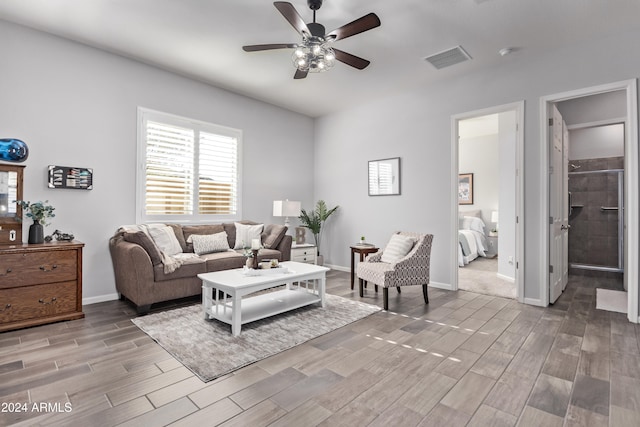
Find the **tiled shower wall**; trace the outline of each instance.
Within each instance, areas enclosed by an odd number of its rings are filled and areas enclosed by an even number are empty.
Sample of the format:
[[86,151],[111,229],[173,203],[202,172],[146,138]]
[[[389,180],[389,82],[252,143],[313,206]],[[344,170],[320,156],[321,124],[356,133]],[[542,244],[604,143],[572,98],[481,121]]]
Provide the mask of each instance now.
[[[605,158],[569,161],[569,178],[568,187],[572,195],[572,201],[573,209],[569,219],[571,227],[569,231],[569,262],[573,263],[612,267],[618,267],[618,210],[603,211],[600,207],[618,207],[618,173],[606,172],[587,174],[571,174],[577,172],[623,169],[624,165],[624,157]],[[577,170],[570,165],[579,166]],[[577,272],[575,268],[572,273]],[[584,207],[574,207],[580,205]]]

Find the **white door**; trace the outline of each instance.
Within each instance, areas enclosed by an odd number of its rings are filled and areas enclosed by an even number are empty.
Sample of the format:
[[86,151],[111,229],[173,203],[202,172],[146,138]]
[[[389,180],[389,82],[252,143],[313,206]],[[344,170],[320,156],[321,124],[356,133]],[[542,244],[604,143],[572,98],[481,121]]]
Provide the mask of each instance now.
[[564,143],[563,120],[561,115],[556,106],[553,104],[549,125],[550,157],[549,162],[550,166],[549,173],[549,249],[549,302],[554,303],[563,291],[564,287],[563,279],[567,278],[564,271],[568,269],[567,251],[568,239],[568,216],[567,167],[565,159],[566,148]]

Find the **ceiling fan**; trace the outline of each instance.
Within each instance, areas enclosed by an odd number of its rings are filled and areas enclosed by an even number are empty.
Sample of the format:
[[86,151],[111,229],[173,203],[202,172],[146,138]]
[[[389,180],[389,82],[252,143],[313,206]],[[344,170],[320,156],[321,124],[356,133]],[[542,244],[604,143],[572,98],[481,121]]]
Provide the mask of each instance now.
[[279,1],[274,2],[275,7],[303,38],[300,44],[295,43],[283,44],[267,44],[243,46],[243,50],[247,52],[289,48],[295,48],[291,58],[296,69],[293,79],[301,79],[307,77],[308,72],[321,72],[330,69],[334,64],[336,60],[361,70],[369,65],[370,61],[364,59],[332,47],[333,42],[370,30],[381,25],[380,20],[376,14],[370,13],[343,26],[332,31],[327,34],[324,26],[316,22],[316,11],[322,6],[323,0],[307,0],[307,4],[313,12],[313,22],[306,24],[291,3]]

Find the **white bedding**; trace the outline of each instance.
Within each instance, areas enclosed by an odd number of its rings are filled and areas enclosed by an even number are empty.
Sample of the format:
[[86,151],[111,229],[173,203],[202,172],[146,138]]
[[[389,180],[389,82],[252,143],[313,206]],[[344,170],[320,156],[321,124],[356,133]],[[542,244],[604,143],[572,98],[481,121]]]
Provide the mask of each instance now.
[[461,244],[459,242],[458,249],[459,267],[463,267],[468,264],[479,256],[486,257],[487,243],[484,233],[474,230],[459,230],[466,240],[470,250],[469,254],[464,256]]

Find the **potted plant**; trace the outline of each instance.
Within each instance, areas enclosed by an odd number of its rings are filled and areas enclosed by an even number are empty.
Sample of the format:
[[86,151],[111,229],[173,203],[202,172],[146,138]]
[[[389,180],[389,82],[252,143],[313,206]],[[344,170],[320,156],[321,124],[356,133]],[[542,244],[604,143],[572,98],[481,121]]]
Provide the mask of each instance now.
[[55,208],[48,204],[48,200],[35,202],[16,200],[15,202],[21,207],[25,216],[32,219],[33,223],[29,229],[29,233],[28,244],[44,243],[44,235],[43,226],[47,224],[46,219],[56,217],[53,212]]
[[313,235],[317,249],[318,259],[318,265],[323,265],[323,257],[320,252],[321,248],[322,227],[331,214],[332,214],[337,210],[339,206],[336,206],[329,210],[324,200],[319,200],[316,204],[315,210],[308,212],[304,209],[301,209],[301,213],[299,217],[302,226],[309,229]]

